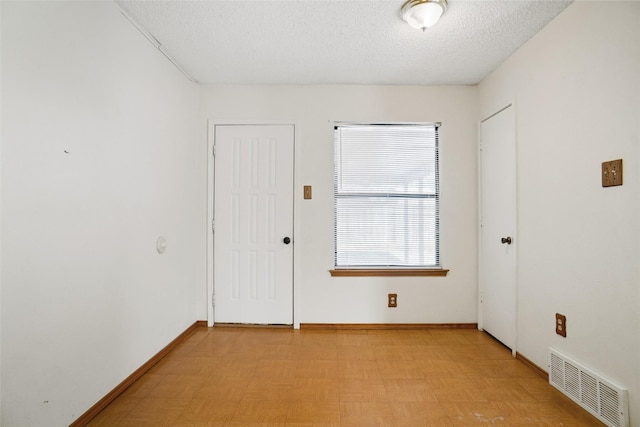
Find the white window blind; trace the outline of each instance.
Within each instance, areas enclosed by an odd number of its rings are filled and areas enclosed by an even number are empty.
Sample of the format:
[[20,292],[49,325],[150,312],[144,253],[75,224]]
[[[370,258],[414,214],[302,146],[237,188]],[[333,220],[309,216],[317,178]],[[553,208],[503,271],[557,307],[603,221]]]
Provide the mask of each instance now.
[[439,191],[438,168],[438,124],[385,124],[381,125],[341,124],[335,126],[335,268],[439,268]]

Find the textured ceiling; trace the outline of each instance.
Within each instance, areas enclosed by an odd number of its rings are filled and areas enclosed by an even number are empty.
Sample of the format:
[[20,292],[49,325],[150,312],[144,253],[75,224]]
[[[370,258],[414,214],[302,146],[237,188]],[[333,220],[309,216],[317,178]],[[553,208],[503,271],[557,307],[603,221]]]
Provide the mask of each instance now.
[[480,81],[566,7],[571,1],[513,0],[449,0],[449,7],[437,25],[424,32],[409,27],[400,17],[400,9],[405,0],[234,0],[165,1],[115,0],[121,9],[135,22],[161,44],[161,49],[177,63],[192,79],[201,83],[230,84],[398,84],[443,85],[474,84]]

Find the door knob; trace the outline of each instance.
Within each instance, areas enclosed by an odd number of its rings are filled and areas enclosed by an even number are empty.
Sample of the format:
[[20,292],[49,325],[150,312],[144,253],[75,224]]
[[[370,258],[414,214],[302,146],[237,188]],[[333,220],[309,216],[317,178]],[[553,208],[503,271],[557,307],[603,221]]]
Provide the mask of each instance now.
[[291,241],[292,240],[288,237],[286,237],[283,239],[283,243],[285,244],[289,244]]
[[505,238],[506,237],[501,238],[501,243],[504,244],[512,244],[512,238],[510,236]]

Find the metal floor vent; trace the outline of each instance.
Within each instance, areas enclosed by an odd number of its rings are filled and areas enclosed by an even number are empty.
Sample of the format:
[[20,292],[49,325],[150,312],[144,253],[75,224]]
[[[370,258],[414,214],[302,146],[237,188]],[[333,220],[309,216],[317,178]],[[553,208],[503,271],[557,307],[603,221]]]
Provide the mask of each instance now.
[[555,349],[550,346],[549,351],[549,383],[554,386],[604,423],[611,427],[629,427],[628,396],[627,390],[620,387]]

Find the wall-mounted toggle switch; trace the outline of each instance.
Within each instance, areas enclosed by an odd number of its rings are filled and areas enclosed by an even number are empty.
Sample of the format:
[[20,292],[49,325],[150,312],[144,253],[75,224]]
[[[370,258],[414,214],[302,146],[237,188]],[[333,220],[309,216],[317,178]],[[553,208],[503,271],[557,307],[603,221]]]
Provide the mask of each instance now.
[[308,185],[305,185],[304,188],[304,199],[312,199],[312,186]]
[[615,160],[609,161],[602,163],[602,187],[618,186],[623,184],[623,170],[622,159]]

